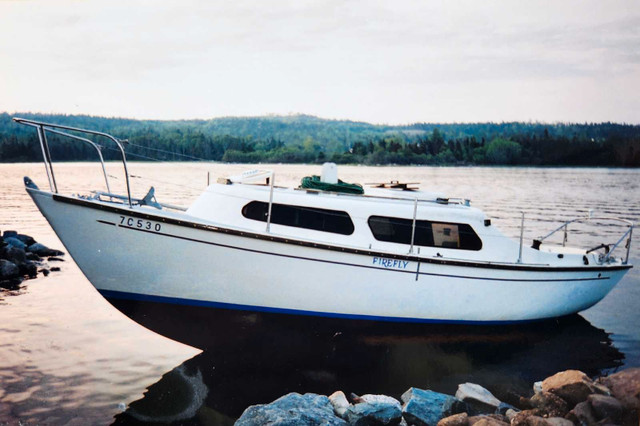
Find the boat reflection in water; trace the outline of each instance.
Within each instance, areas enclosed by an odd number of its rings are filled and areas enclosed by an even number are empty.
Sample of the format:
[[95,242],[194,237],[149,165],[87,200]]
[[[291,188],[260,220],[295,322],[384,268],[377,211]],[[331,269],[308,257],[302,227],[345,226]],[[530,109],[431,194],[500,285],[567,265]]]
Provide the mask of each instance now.
[[[143,399],[131,403],[127,411],[116,417],[115,424],[180,421],[184,424],[230,424],[249,405],[270,402],[290,392],[330,394],[339,389],[348,394],[378,393],[397,397],[412,386],[454,394],[459,383],[472,382],[485,386],[505,402],[516,402],[518,395],[530,395],[532,383],[564,369],[579,369],[592,376],[621,366],[624,355],[615,348],[606,332],[593,326],[581,316],[575,315],[549,321],[508,326],[481,326],[404,324],[329,320],[325,318],[287,316],[219,310],[212,321],[210,310],[207,322],[189,321],[199,325],[189,330],[173,329],[172,312],[166,312],[162,323],[145,324],[146,318],[161,318],[148,312],[139,312],[132,306],[117,306],[139,322],[168,336],[180,332],[180,339],[206,350],[169,372],[149,388]],[[195,308],[191,314],[197,318],[199,312]]]

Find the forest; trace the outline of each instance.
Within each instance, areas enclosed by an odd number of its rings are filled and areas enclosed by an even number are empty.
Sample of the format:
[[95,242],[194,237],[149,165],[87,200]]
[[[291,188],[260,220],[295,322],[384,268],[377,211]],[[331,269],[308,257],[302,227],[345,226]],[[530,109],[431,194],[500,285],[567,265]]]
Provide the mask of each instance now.
[[[73,115],[18,113],[14,114],[0,113],[0,163],[42,161],[42,153],[35,129],[12,122],[13,116],[105,132],[127,141],[125,147],[128,160],[145,161],[216,161],[236,163],[321,163],[327,161],[345,164],[388,165],[496,165],[640,167],[640,125],[609,123],[552,123],[520,122],[482,123],[417,123],[406,125],[379,125],[346,120],[331,120],[305,115],[217,118],[205,120],[160,121]],[[93,161],[98,155],[90,145],[48,134],[52,161]],[[96,140],[103,146],[102,152],[106,160],[120,159],[113,143]]]

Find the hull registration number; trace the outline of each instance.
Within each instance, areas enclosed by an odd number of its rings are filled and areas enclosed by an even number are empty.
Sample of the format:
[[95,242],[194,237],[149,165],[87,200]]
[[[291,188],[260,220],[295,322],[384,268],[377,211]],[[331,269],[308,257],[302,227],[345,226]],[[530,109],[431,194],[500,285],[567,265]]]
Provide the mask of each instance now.
[[137,219],[132,217],[120,216],[120,221],[119,225],[134,228],[142,229],[157,232],[161,231],[161,224],[159,223],[141,219]]

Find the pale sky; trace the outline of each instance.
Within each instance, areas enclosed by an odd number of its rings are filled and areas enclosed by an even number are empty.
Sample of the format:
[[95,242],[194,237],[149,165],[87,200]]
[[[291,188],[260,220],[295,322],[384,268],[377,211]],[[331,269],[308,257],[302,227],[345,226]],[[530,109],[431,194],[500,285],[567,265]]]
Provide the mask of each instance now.
[[449,1],[356,0],[350,1],[250,0],[214,1],[60,0],[0,0],[0,111],[22,111],[101,115],[147,119],[179,119],[302,113],[328,118],[349,119],[380,123],[506,121],[581,122],[613,121],[640,124],[640,2],[635,0],[525,1]]

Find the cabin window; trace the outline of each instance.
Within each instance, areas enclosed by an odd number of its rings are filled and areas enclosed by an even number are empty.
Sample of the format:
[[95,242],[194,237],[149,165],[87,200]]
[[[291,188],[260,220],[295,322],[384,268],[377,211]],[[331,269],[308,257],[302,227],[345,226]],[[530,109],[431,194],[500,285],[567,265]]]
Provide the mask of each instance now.
[[[289,205],[272,203],[271,223],[332,233],[346,235],[351,235],[354,231],[354,226],[350,217],[346,212],[302,206]],[[268,211],[268,202],[253,201],[243,207],[242,213],[245,218],[266,222]]]
[[[415,230],[414,245],[418,246],[447,248],[469,250],[480,250],[482,247],[482,242],[471,226],[467,224],[436,222],[417,220]],[[406,244],[411,244],[412,225],[413,221],[408,219],[378,216],[371,216],[368,221],[371,230],[375,239],[382,241]]]

